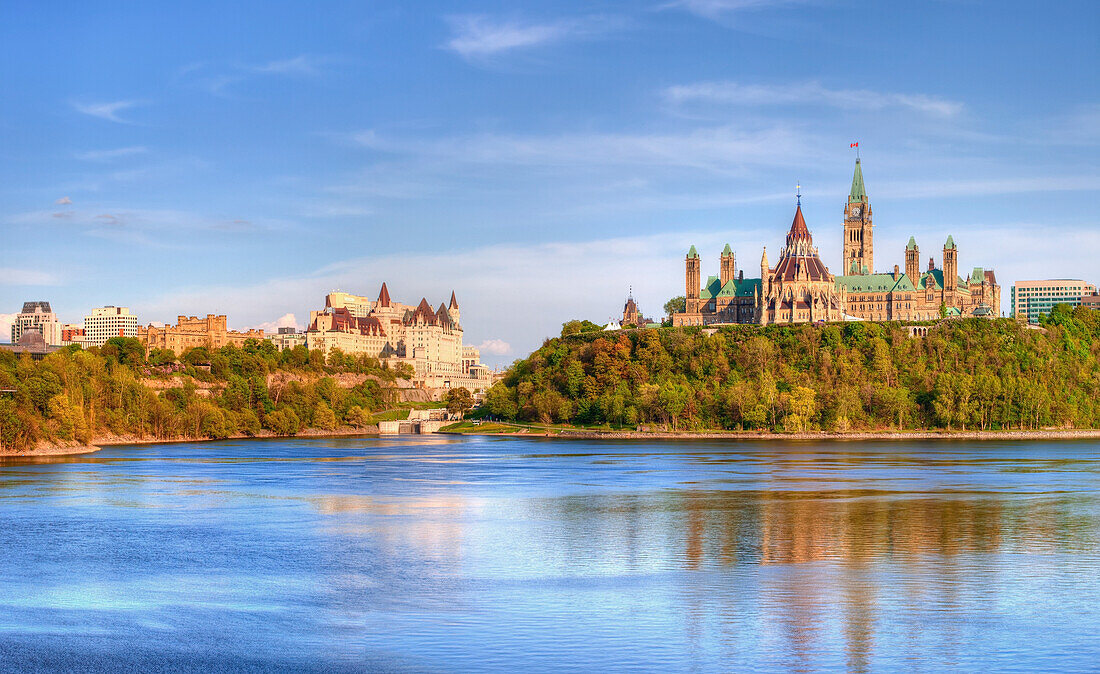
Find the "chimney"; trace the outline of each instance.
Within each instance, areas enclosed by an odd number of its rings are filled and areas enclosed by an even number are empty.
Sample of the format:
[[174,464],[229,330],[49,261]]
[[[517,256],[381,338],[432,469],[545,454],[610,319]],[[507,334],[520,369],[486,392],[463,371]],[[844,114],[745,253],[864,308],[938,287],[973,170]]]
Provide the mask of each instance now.
[[893,278],[896,283],[899,280],[900,276],[900,271],[899,266],[895,264],[894,267]]

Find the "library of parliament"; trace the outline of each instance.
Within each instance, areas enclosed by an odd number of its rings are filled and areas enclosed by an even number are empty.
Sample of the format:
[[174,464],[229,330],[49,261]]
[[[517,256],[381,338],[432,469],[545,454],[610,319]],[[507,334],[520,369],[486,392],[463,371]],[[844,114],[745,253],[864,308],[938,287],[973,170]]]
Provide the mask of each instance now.
[[720,273],[701,284],[700,257],[693,245],[685,258],[685,310],[672,316],[674,325],[747,324],[774,324],[848,320],[923,320],[951,316],[997,317],[1000,305],[1000,289],[993,270],[975,266],[966,279],[959,275],[957,247],[951,235],[944,241],[941,266],[931,257],[922,271],[920,249],[912,236],[904,250],[904,272],[895,264],[892,273],[874,273],[872,212],[865,189],[860,161],[857,157],[850,193],[844,207],[842,275],[833,275],[820,258],[802,214],[799,199],[794,218],[774,267],[770,265],[766,248],[761,258],[759,278],[744,278],[744,271],[736,271],[734,254],[727,243],[720,257]]

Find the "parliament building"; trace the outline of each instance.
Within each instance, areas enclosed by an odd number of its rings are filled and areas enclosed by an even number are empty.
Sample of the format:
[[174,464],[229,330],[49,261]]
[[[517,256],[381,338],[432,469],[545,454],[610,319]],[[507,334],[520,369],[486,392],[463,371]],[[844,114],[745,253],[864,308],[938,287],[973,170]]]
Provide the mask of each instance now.
[[920,250],[913,236],[904,251],[904,274],[897,264],[891,273],[875,273],[873,263],[873,222],[859,159],[857,159],[849,196],[844,209],[842,275],[834,275],[821,260],[803,216],[799,199],[794,218],[774,267],[770,265],[766,248],[761,257],[759,278],[744,278],[744,271],[736,269],[735,256],[728,243],[720,256],[720,273],[701,282],[701,259],[693,245],[685,258],[685,311],[672,315],[673,325],[750,324],[775,324],[851,320],[910,321],[934,319],[946,316],[997,317],[1000,304],[1000,289],[993,270],[975,267],[965,280],[958,272],[958,251],[952,236],[948,236],[943,246],[940,268],[932,257],[922,272]]

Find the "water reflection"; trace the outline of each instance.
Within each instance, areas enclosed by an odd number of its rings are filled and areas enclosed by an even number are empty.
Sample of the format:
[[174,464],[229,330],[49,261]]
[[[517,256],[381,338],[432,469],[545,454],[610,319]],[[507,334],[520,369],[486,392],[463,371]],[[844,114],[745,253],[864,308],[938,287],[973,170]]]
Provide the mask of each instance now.
[[195,668],[358,668],[396,665],[417,669],[763,669],[810,670],[1081,668],[1100,650],[1094,625],[1100,618],[1100,501],[1095,490],[1100,448],[1096,443],[977,444],[721,443],[643,444],[450,439],[411,443],[391,440],[228,442],[112,450],[63,461],[0,464],[0,586],[0,653],[41,663],[49,652],[78,653],[102,670],[137,643],[144,662]]

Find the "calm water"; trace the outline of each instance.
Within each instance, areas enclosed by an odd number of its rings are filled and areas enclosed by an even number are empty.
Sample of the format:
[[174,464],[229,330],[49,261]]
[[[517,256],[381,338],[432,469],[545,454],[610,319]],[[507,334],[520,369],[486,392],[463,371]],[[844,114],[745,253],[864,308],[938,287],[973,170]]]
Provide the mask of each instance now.
[[0,669],[133,669],[508,670],[578,669],[603,671],[756,669],[837,670],[1006,670],[1093,669],[1100,666],[1100,442],[679,443],[553,442],[542,439],[392,439],[249,441],[115,448],[82,457],[0,464]]

